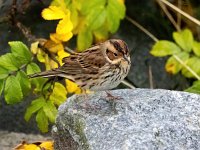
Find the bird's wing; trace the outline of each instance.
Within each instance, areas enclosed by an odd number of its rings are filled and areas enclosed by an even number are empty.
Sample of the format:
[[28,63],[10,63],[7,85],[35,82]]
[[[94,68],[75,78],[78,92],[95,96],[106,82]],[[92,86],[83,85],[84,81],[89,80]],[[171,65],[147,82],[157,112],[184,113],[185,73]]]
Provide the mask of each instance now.
[[106,64],[106,60],[102,53],[99,49],[90,49],[82,53],[79,53],[73,54],[68,57],[63,58],[63,61],[64,65],[57,69],[60,70],[61,70],[68,74],[97,74],[102,67]]

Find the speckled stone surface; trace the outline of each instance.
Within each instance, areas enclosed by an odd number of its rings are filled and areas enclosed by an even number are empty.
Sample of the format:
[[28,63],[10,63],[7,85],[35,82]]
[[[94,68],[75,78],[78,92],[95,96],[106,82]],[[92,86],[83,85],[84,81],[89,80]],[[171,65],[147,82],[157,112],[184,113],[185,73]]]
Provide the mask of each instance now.
[[88,97],[80,96],[74,96],[68,99],[68,101],[59,107],[59,115],[57,116],[56,125],[52,128],[53,137],[55,141],[55,149],[84,150],[90,149],[91,150],[133,150],[137,149],[144,150],[161,150],[188,149],[196,150],[200,149],[200,97],[199,95],[183,92],[164,90],[137,89],[133,90],[119,90],[109,91],[112,95],[122,99],[114,99],[107,97],[105,92],[100,92],[93,94],[89,94]]

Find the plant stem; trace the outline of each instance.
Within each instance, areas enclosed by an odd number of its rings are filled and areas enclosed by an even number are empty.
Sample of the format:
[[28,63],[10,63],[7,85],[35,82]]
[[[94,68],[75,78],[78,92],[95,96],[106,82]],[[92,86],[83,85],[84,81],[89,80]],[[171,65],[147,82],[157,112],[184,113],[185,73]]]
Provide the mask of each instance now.
[[[131,18],[127,16],[126,15],[126,19],[131,22],[131,23],[137,27],[142,31],[148,35],[152,40],[156,42],[159,41],[156,37],[141,25],[135,21]],[[194,71],[180,59],[177,55],[173,55],[176,60],[182,65],[184,66],[182,67],[184,67],[195,77],[196,77],[197,80],[200,80],[199,74],[198,76],[197,73]]]
[[159,0],[161,1],[166,5],[175,11],[179,13],[185,17],[199,26],[200,26],[200,21],[186,13],[177,7],[172,4],[166,0]]

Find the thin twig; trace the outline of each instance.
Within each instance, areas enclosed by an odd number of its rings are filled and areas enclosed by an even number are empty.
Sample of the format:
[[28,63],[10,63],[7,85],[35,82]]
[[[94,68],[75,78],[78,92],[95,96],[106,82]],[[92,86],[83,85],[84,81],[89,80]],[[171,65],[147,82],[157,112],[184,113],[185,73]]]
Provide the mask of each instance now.
[[[18,21],[17,20],[16,25],[18,28],[23,34],[28,41],[28,42],[32,43],[38,41],[36,37],[33,35],[32,35],[30,30],[20,22]],[[59,67],[60,65],[60,64],[58,60],[56,59],[55,54],[48,52],[50,51],[46,48],[40,43],[39,43],[38,47],[42,49],[50,58],[58,64]]]
[[130,22],[141,30],[145,33],[151,38],[155,41],[158,41],[158,39],[151,33],[137,22],[128,16],[126,16],[126,19]]
[[[177,24],[180,29],[181,26],[181,15],[178,11],[177,13]],[[178,0],[178,8],[181,9],[182,7],[182,0]]]
[[200,21],[186,13],[177,7],[172,4],[166,0],[159,0],[161,1],[173,10],[180,13],[182,15],[190,20],[199,26],[200,26]]
[[150,65],[149,67],[149,79],[150,89],[153,89],[154,87],[153,80],[152,69]]
[[[129,17],[126,16],[127,20],[131,22],[131,23],[137,27],[142,31],[145,33],[156,42],[159,41],[156,37],[147,30],[142,26],[138,23]],[[190,72],[199,80],[200,80],[199,74],[198,76],[195,71],[194,71],[180,59],[177,55],[173,55],[174,57],[179,63],[183,65],[183,67],[184,67]]]
[[64,50],[67,52],[71,54],[75,54],[76,52],[68,47],[66,46],[64,46]]
[[19,30],[20,30],[27,40],[27,41],[31,43],[36,41],[36,37],[33,35],[32,35],[30,30],[20,22],[18,21],[16,21],[16,28],[17,26]]
[[190,72],[199,80],[200,80],[200,76],[187,65],[176,55],[174,53],[173,57],[182,65]]
[[164,4],[159,0],[157,0],[158,5],[159,4],[163,11],[166,15],[170,21],[176,29],[178,31],[180,31],[180,28],[172,16],[169,12]]
[[125,80],[124,80],[120,83],[122,83],[128,87],[132,89],[136,89],[135,88],[132,84]]

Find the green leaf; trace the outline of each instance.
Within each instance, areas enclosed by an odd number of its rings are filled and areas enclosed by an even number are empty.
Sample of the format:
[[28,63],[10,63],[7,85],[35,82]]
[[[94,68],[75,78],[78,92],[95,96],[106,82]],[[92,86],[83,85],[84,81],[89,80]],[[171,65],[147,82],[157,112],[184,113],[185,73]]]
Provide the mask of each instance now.
[[[165,64],[166,71],[173,74],[177,74],[183,67],[174,57],[175,56],[171,56],[167,61],[166,66]],[[189,56],[189,54],[185,52],[182,52],[175,55],[177,56],[184,62],[186,62],[188,60]]]
[[0,80],[0,96],[2,93],[4,88],[5,80]]
[[107,18],[106,20],[108,25],[108,29],[111,33],[115,33],[119,27],[120,23],[120,19],[123,19],[125,15],[125,6],[122,2],[121,4],[118,0],[109,0],[108,3],[108,5],[106,9],[106,14]]
[[[49,79],[42,78],[40,77],[36,78],[31,78],[30,80],[32,84],[36,86],[36,90],[35,88],[36,91],[41,91],[44,83]],[[31,63],[27,65],[27,73],[28,75],[36,73],[41,72],[41,71],[38,65],[34,63]]]
[[[186,65],[188,65],[193,71],[199,75],[200,75],[200,64],[199,66],[200,62],[200,58],[194,56],[194,57],[189,58],[186,63]],[[189,71],[184,67],[182,70],[182,74],[186,77],[191,78],[195,78],[195,76]]]
[[81,3],[81,7],[82,5],[80,12],[82,15],[87,15],[91,13],[93,11],[99,8],[104,8],[106,1],[107,0],[87,0],[87,3],[83,1],[81,2],[82,1],[78,2]]
[[157,42],[156,42],[153,47],[151,51],[149,52],[153,55],[156,56],[161,57],[174,54],[181,52],[181,50],[177,45],[172,42],[165,40],[161,40]]
[[95,41],[105,41],[107,38],[108,40],[109,34],[106,28],[103,27],[98,29],[94,31],[93,32],[93,33],[95,37]]
[[6,69],[0,66],[0,79],[4,79],[5,78],[9,75],[9,71]]
[[38,65],[37,64],[32,62],[33,63],[28,64],[27,67],[27,75],[33,74],[36,73],[41,72],[41,71]]
[[86,49],[91,46],[93,39],[93,37],[91,31],[87,30],[85,31],[81,31],[78,35],[77,46],[78,44],[78,50],[81,51]]
[[20,66],[17,61],[16,59],[15,61],[14,55],[10,53],[8,53],[6,54],[1,56],[0,59],[0,65],[1,67],[11,71],[15,71],[18,70],[18,69]]
[[200,81],[195,81],[192,86],[185,90],[187,92],[193,93],[200,94]]
[[200,57],[200,42],[194,41],[193,44],[193,50],[194,54]]
[[48,132],[48,128],[49,122],[48,124],[48,119],[43,110],[44,109],[40,109],[37,114],[36,116],[36,120],[38,128],[42,131],[40,132]]
[[46,103],[44,98],[42,97],[40,97],[32,101],[30,106],[26,109],[25,116],[24,117],[26,121],[29,121],[32,115],[37,112],[40,108],[42,108],[45,104]]
[[92,9],[92,10],[89,14],[88,16],[87,14],[86,21],[87,26],[90,30],[94,30],[100,27],[104,24],[106,17],[106,12],[104,7],[102,6],[103,7],[99,7],[95,9]]
[[58,106],[62,104],[67,98],[66,96],[67,92],[66,88],[61,84],[57,82],[55,82],[54,88],[52,94],[50,96],[50,100],[55,104]]
[[14,104],[22,101],[23,97],[22,90],[20,84],[18,80],[15,76],[12,75],[8,77],[5,84],[5,91],[4,89],[5,100],[7,103],[8,104]]
[[57,114],[57,110],[55,106],[52,101],[48,100],[47,102],[43,107],[43,111],[44,111],[46,116],[49,118],[50,122],[54,123],[55,122],[55,118]]
[[[69,8],[71,13],[70,18],[73,24],[73,28],[75,29],[77,27],[78,23],[79,15],[78,17],[78,12],[75,6],[74,5],[70,5]],[[74,2],[75,2],[75,1],[74,0]]]
[[176,42],[184,51],[189,52],[190,52],[193,46],[193,37],[192,33],[189,29],[185,29],[185,30],[179,32],[175,32],[173,33],[173,37]]
[[9,42],[9,44],[11,48],[11,50],[13,54],[17,59],[19,61],[23,64],[25,64],[31,61],[31,57],[32,57],[31,53],[27,47],[27,46],[22,43],[23,42],[17,41],[12,41],[14,42]]
[[17,72],[17,76],[16,77],[18,80],[20,84],[22,91],[22,92],[24,96],[28,94],[31,88],[30,82],[25,72],[20,70],[20,71]]
[[120,0],[109,0],[108,3],[108,7],[111,6],[109,7],[115,8],[115,12],[116,12],[118,17],[121,19],[123,19],[125,16],[126,8],[124,3]]

